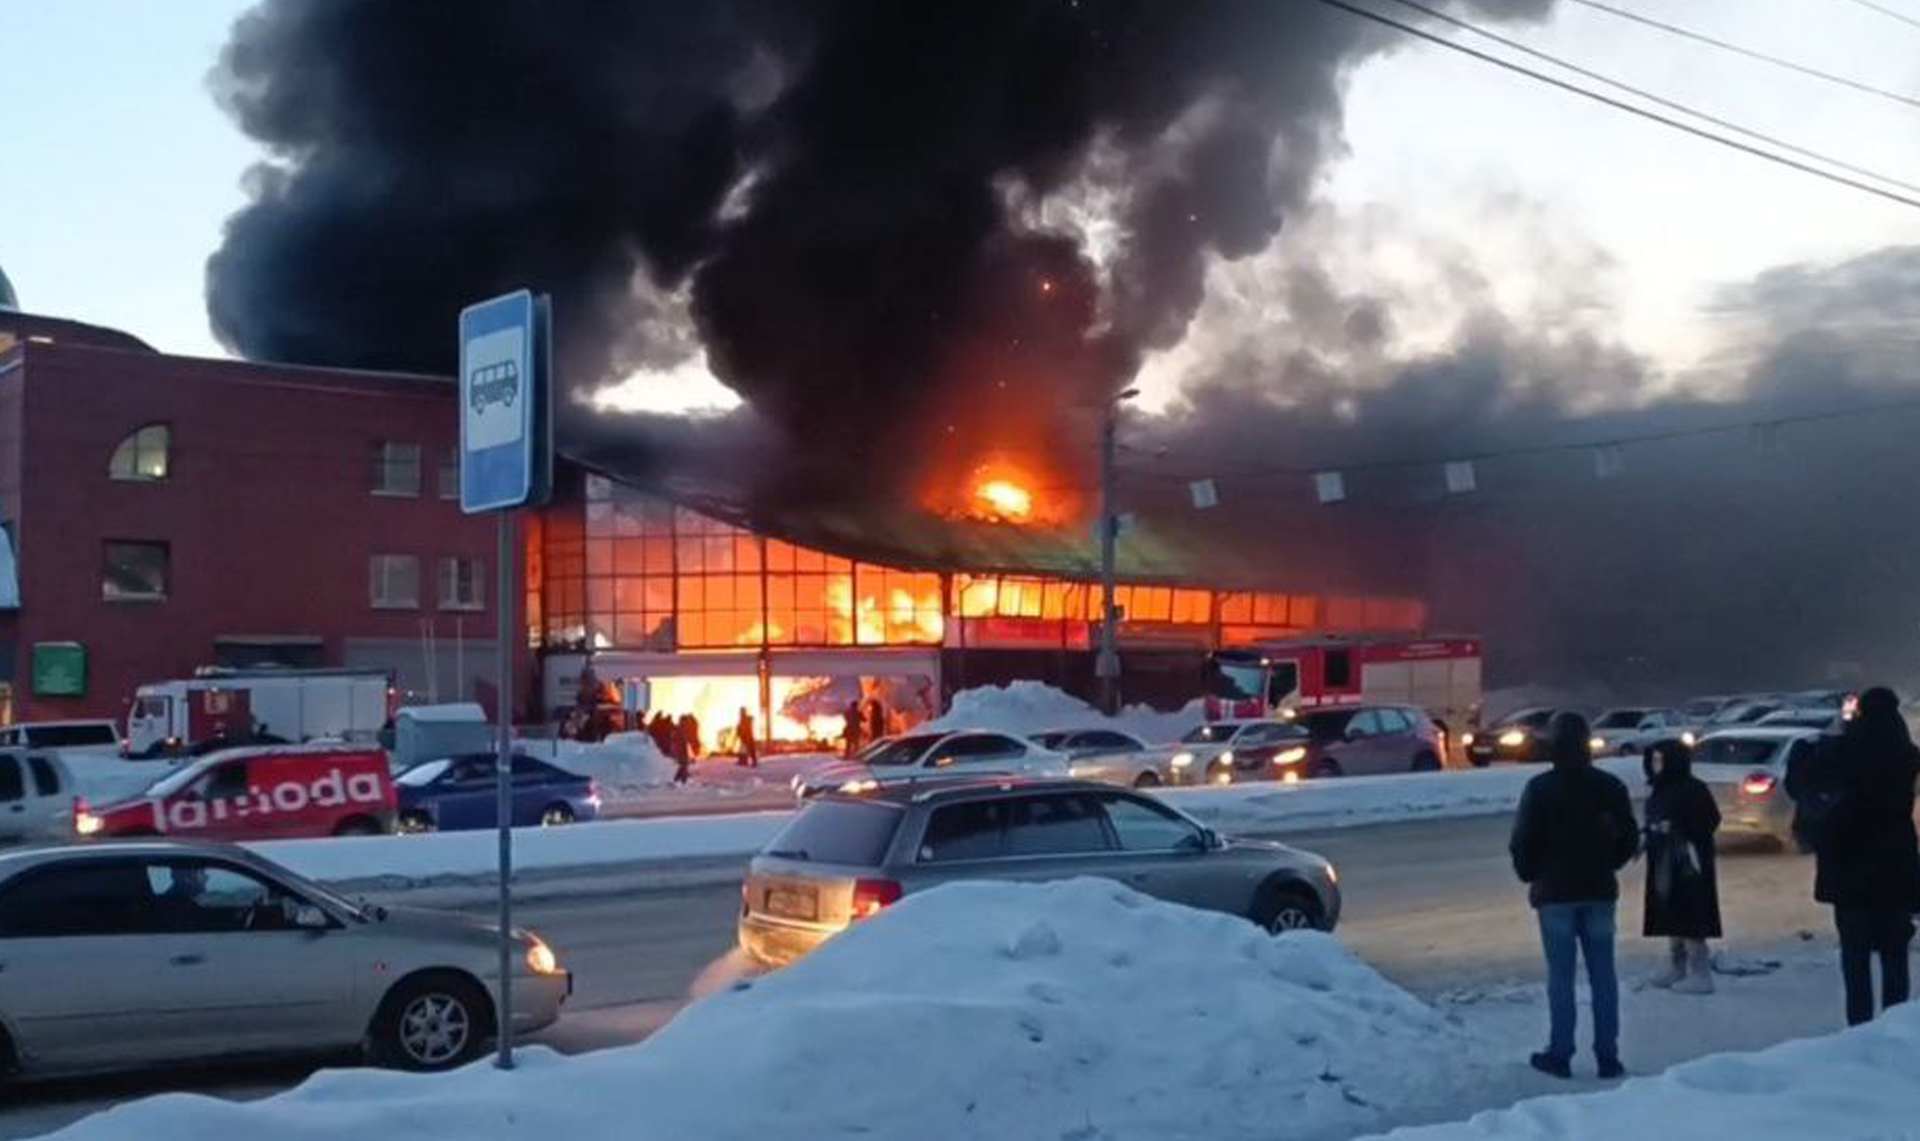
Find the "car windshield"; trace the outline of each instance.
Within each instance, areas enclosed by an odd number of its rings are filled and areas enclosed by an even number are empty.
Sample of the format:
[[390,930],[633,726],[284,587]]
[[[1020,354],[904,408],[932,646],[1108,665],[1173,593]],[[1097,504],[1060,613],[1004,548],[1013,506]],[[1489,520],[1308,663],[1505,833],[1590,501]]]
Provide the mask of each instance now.
[[209,761],[200,761],[180,768],[160,778],[148,786],[145,795],[152,798],[163,799],[174,795],[187,787],[208,769]]
[[1644,711],[1635,709],[1612,710],[1604,714],[1594,722],[1593,729],[1629,728],[1637,727],[1644,717]]
[[1210,723],[1198,726],[1181,738],[1183,743],[1219,743],[1229,741],[1240,727],[1240,723]]
[[927,749],[947,735],[944,734],[924,734],[904,737],[890,743],[884,748],[862,758],[869,766],[902,766],[914,764]]
[[1262,696],[1265,680],[1265,668],[1256,662],[1235,661],[1227,658],[1215,658],[1208,663],[1206,681],[1207,692],[1213,696],[1234,701],[1257,699]]
[[1778,740],[1731,737],[1710,737],[1700,743],[1694,757],[1695,765],[1718,765],[1750,767],[1766,765],[1782,743]]
[[406,787],[419,788],[430,784],[447,771],[453,762],[449,758],[423,762],[408,769],[395,778],[395,783]]

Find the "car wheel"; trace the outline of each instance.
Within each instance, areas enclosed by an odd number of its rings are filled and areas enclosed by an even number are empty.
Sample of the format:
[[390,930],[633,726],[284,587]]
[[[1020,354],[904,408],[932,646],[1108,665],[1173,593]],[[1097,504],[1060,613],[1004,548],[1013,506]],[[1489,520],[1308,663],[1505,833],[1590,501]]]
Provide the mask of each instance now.
[[353,817],[341,822],[334,830],[334,836],[371,836],[383,834],[384,830],[377,821],[367,817]]
[[434,830],[434,824],[432,819],[427,813],[418,811],[410,811],[401,814],[398,819],[398,830],[403,833],[426,833]]
[[1144,771],[1137,775],[1131,786],[1137,789],[1148,789],[1160,786],[1162,782],[1158,774],[1152,771]]
[[1417,772],[1428,772],[1441,770],[1442,766],[1438,757],[1431,752],[1423,752],[1416,756],[1412,763],[1411,770]]
[[541,813],[540,822],[543,827],[552,827],[561,826],[573,823],[575,819],[572,809],[566,804],[557,802],[546,807]]
[[1309,774],[1314,778],[1322,779],[1339,777],[1343,775],[1343,771],[1338,762],[1331,759],[1322,759],[1313,764]]
[[449,1069],[479,1056],[491,1032],[491,1004],[484,992],[468,978],[448,972],[426,974],[402,982],[388,996],[377,1015],[372,1036],[373,1052],[380,1064],[399,1069],[427,1072]]
[[1321,910],[1317,902],[1304,890],[1294,887],[1285,887],[1271,891],[1255,916],[1255,922],[1270,933],[1277,935],[1289,931],[1321,929]]

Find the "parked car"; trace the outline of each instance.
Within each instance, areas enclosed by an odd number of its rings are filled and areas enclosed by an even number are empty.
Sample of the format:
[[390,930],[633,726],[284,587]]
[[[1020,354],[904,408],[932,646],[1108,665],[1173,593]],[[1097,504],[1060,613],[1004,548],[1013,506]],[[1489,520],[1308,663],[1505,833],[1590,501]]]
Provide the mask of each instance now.
[[990,731],[937,731],[902,735],[879,747],[863,751],[855,760],[796,775],[791,786],[802,800],[831,791],[853,793],[870,792],[883,787],[948,775],[944,770],[982,775],[1067,776],[1069,759],[1063,754],[1005,733]]
[[1693,772],[1711,788],[1722,814],[1722,833],[1760,836],[1774,840],[1784,847],[1794,843],[1792,828],[1794,805],[1785,788],[1788,763],[1814,748],[1822,733],[1818,730],[1794,727],[1752,727],[1720,731],[1702,738],[1695,747]]
[[359,746],[284,746],[230,749],[187,763],[152,784],[140,797],[98,807],[79,806],[75,811],[74,830],[83,837],[174,835],[182,838],[239,841],[342,835],[369,835],[393,831],[398,801],[384,752]]
[[1761,728],[1793,728],[1838,731],[1845,716],[1839,708],[1789,708],[1775,711],[1760,718],[1754,725]]
[[[241,847],[156,840],[27,850],[0,856],[0,1046],[8,1075],[37,1076],[154,1066],[236,1055],[321,1053],[363,1047],[382,1064],[413,1070],[447,1069],[478,1056],[492,1035],[499,977],[498,927],[454,913],[357,905]],[[519,933],[512,992],[514,1027],[527,1033],[554,1022],[572,981],[537,935]]]
[[0,843],[13,844],[29,842],[70,840],[73,835],[75,784],[67,765],[57,755],[12,748],[0,751]]
[[1545,750],[1548,728],[1553,718],[1562,709],[1550,707],[1532,707],[1510,713],[1487,728],[1463,735],[1462,739],[1470,763],[1477,767],[1484,767],[1496,761],[1531,763],[1545,760]]
[[1275,843],[1225,839],[1150,796],[1089,782],[1010,779],[991,781],[952,780],[919,788],[890,787],[862,797],[830,793],[807,804],[749,865],[738,929],[739,946],[752,960],[772,967],[795,961],[844,929],[912,893],[958,880],[1040,881],[1087,875],[1116,879],[1162,900],[1239,915],[1270,930],[1334,929],[1341,907],[1336,871],[1324,858]]
[[1414,706],[1380,706],[1303,713],[1297,721],[1308,733],[1304,756],[1297,764],[1298,771],[1315,778],[1440,770],[1446,746],[1438,725],[1427,712]]
[[1152,788],[1173,782],[1169,754],[1164,750],[1155,750],[1131,735],[1110,729],[1055,730],[1030,735],[1029,739],[1042,747],[1066,755],[1068,763],[1071,777],[1130,787]]
[[[498,827],[497,756],[479,753],[427,761],[408,769],[395,778],[398,826],[401,832],[447,831]],[[602,803],[596,781],[532,757],[517,754],[512,760],[511,824],[515,827],[564,825],[597,818]]]
[[1169,769],[1178,784],[1216,784],[1275,779],[1306,758],[1307,731],[1296,722],[1267,719],[1243,719],[1206,722],[1183,736],[1169,758]]
[[121,742],[118,726],[111,720],[62,720],[37,722],[20,722],[0,728],[0,748],[27,748],[39,750],[69,749],[118,754]]
[[1623,707],[1606,710],[1593,719],[1591,747],[1595,754],[1632,754],[1641,752],[1651,745],[1664,740],[1678,740],[1685,727],[1679,712],[1668,708]]

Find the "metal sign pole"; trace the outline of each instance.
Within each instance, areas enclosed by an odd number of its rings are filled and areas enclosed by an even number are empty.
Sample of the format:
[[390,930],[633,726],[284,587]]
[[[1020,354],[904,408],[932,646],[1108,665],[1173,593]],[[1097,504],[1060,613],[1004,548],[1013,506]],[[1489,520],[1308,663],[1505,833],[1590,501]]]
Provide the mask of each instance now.
[[512,853],[511,818],[512,796],[512,608],[509,602],[512,588],[512,511],[503,510],[496,513],[498,534],[497,555],[498,592],[495,604],[498,615],[497,644],[497,757],[496,776],[498,839],[499,929],[499,990],[496,1067],[504,1070],[513,1068],[512,1018],[513,938],[511,895]]

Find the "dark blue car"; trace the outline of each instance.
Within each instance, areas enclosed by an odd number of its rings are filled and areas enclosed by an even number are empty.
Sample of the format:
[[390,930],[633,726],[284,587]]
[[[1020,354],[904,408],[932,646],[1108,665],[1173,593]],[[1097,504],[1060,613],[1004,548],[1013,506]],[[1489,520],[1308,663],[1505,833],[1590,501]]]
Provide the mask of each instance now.
[[[496,757],[491,754],[471,754],[423,762],[395,778],[400,830],[414,832],[492,828],[497,826]],[[596,819],[601,804],[596,781],[532,757],[517,754],[513,759],[512,825],[518,827],[538,825],[551,826]]]

